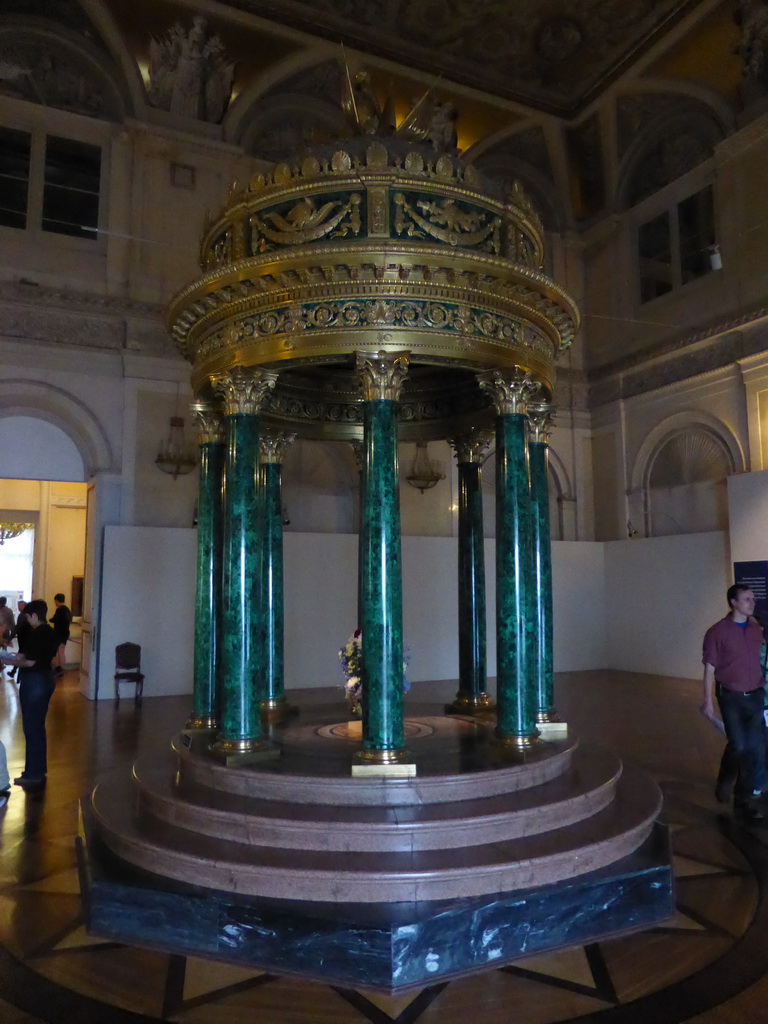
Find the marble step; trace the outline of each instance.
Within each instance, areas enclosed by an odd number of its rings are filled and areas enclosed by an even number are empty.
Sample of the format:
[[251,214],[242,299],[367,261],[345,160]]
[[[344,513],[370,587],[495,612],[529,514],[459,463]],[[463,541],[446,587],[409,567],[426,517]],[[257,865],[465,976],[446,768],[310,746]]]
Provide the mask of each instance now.
[[297,849],[352,851],[401,851],[457,848],[509,840],[570,825],[598,812],[612,800],[621,771],[621,761],[608,751],[576,751],[566,772],[538,786],[477,799],[404,806],[347,805],[344,801],[347,779],[339,779],[338,804],[301,804],[213,790],[206,786],[176,785],[172,756],[156,755],[140,759],[134,767],[138,813],[142,818],[159,820],[189,831],[237,842]]
[[605,867],[634,851],[648,836],[661,806],[661,794],[653,781],[636,767],[626,765],[616,785],[614,800],[588,818],[562,828],[505,841],[452,849],[400,852],[348,852],[308,850],[249,844],[190,832],[157,819],[137,819],[134,813],[134,781],[127,772],[99,785],[91,796],[92,813],[99,837],[114,854],[136,867],[190,884],[246,895],[301,900],[373,903],[448,899],[491,894],[558,882]]
[[327,804],[338,806],[401,806],[475,800],[540,786],[567,771],[579,742],[575,737],[537,744],[523,764],[495,763],[491,744],[493,727],[478,726],[488,733],[485,744],[477,744],[470,763],[461,765],[461,771],[449,772],[439,760],[431,772],[428,742],[418,748],[419,774],[412,778],[351,778],[349,766],[356,743],[349,748],[340,744],[336,762],[329,755],[329,743],[318,744],[315,758],[309,753],[298,759],[287,741],[284,745],[286,757],[261,764],[258,769],[227,767],[189,747],[181,735],[172,742],[177,755],[180,785],[183,790],[204,786],[216,791],[290,803]]

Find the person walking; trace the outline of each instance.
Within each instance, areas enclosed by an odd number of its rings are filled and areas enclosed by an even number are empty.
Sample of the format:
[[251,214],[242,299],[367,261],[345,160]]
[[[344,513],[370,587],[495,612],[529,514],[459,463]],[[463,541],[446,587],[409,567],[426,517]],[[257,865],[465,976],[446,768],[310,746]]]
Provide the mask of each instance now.
[[15,619],[12,610],[7,605],[7,598],[4,596],[0,596],[0,642],[4,649],[11,638],[15,624]]
[[52,662],[59,648],[58,637],[47,621],[48,609],[47,603],[42,600],[33,600],[27,604],[25,610],[29,626],[18,654],[4,657],[19,667],[19,697],[26,747],[25,766],[21,776],[14,779],[14,784],[29,790],[40,789],[45,785],[47,776],[47,740],[45,722],[50,700],[55,688],[55,679],[52,667]]
[[[16,618],[16,622],[13,634],[17,642],[18,649],[21,649],[21,643],[28,627],[28,620],[25,612],[26,602],[20,599],[17,604],[18,613]],[[14,679],[18,667],[13,664],[7,673],[9,678]]]
[[765,816],[754,804],[766,785],[765,726],[763,711],[764,683],[761,662],[763,630],[754,618],[755,595],[750,588],[742,584],[735,584],[728,589],[726,596],[730,612],[706,631],[703,644],[703,661],[704,665],[702,713],[710,719],[715,718],[714,701],[716,696],[729,748],[729,755],[739,767],[734,796],[734,809],[745,821],[760,821]]
[[59,676],[63,675],[66,659],[65,655],[66,645],[69,639],[72,616],[70,609],[65,604],[65,596],[62,592],[54,596],[56,610],[50,620],[59,645],[56,661],[55,674]]

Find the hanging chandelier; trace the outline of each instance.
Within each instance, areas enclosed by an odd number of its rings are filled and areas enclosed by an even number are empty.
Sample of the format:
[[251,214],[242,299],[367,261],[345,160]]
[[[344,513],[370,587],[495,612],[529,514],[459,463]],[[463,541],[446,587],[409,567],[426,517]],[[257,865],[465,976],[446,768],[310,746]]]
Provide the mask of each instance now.
[[34,524],[28,523],[0,523],[0,545],[4,544],[6,540],[14,539],[18,537],[26,531],[34,529]]
[[436,461],[429,458],[427,441],[418,441],[412,465],[406,477],[407,482],[423,494],[425,490],[430,489],[443,479],[445,475],[440,464]]
[[175,479],[180,475],[184,475],[191,472],[197,464],[197,456],[194,450],[186,442],[184,430],[184,418],[175,415],[170,417],[170,425],[168,437],[161,444],[155,463],[164,472],[170,475]]

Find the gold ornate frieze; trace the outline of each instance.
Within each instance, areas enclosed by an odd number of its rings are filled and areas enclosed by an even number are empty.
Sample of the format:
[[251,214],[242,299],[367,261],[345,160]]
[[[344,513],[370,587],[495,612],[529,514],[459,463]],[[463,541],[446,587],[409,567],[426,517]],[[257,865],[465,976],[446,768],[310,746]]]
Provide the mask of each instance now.
[[516,367],[512,373],[495,370],[486,372],[478,376],[479,387],[490,394],[497,415],[524,414],[529,403],[541,390],[540,382],[533,379],[531,374],[522,367]]
[[501,217],[492,215],[482,210],[458,203],[452,198],[433,200],[423,197],[412,199],[402,192],[396,192],[393,197],[395,206],[394,229],[397,236],[405,235],[411,238],[432,238],[453,246],[482,249],[498,255],[501,251]]
[[199,445],[223,443],[225,438],[225,432],[220,409],[211,403],[200,401],[195,401],[190,408],[197,425]]
[[211,375],[210,381],[214,392],[222,397],[224,413],[227,416],[242,415],[257,415],[260,411],[267,392],[276,385],[277,374],[236,366],[230,370]]
[[548,403],[539,403],[532,402],[526,409],[529,425],[529,437],[532,442],[548,444],[554,425],[555,407]]
[[[374,354],[359,351],[356,356],[356,369],[360,380],[364,402],[380,400],[398,401],[408,370],[409,359],[406,353],[390,353],[384,350],[380,350]],[[384,336],[381,340],[386,341],[388,337]]]
[[284,210],[274,209],[251,215],[249,222],[251,236],[250,249],[252,255],[268,251],[279,245],[300,245],[326,238],[333,238],[359,235],[362,227],[360,208],[362,200],[360,194],[354,193],[346,201],[330,199],[318,207],[313,197],[303,197]]
[[453,447],[458,464],[469,463],[482,464],[486,457],[489,448],[494,438],[493,431],[487,429],[473,428],[463,434],[449,439],[449,443]]

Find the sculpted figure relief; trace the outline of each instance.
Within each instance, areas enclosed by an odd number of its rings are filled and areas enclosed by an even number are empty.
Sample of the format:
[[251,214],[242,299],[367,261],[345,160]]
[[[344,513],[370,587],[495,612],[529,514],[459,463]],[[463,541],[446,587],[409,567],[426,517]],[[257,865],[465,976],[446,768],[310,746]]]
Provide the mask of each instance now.
[[[766,59],[768,48],[768,3],[764,0],[739,0],[739,6],[735,17],[742,30],[742,37],[737,51],[743,60],[743,74],[749,90],[761,95],[768,91],[768,66]],[[754,98],[750,95],[744,99]]]
[[153,39],[150,45],[149,88],[148,93],[151,104],[181,117],[198,119],[214,123],[220,123],[229,103],[236,65],[227,59],[222,42],[217,35],[207,35],[205,19],[196,15],[190,29],[186,31],[181,23],[174,24],[163,39]]

